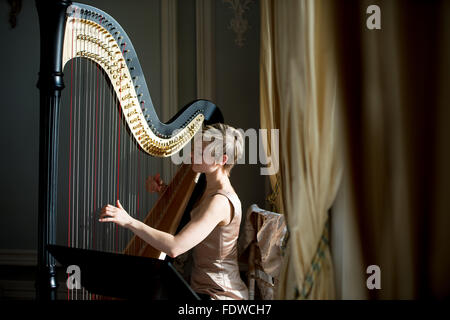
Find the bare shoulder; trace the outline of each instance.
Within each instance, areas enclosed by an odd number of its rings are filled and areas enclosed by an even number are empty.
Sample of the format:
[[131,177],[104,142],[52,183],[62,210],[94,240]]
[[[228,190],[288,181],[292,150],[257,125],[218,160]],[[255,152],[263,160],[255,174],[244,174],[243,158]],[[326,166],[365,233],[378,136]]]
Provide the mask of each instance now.
[[213,195],[207,199],[208,204],[207,204],[210,209],[224,211],[224,209],[230,208],[230,204],[228,198],[225,196],[219,193]]
[[203,200],[195,217],[195,218],[200,219],[212,219],[221,225],[227,224],[231,221],[232,207],[227,197],[218,193]]
[[[220,211],[221,216],[222,218],[220,223],[219,223],[221,226],[229,224],[233,218],[234,214],[234,208],[230,201],[230,199],[226,196],[220,193],[217,193],[212,197],[217,210]],[[230,194],[234,193],[235,192],[230,192]]]

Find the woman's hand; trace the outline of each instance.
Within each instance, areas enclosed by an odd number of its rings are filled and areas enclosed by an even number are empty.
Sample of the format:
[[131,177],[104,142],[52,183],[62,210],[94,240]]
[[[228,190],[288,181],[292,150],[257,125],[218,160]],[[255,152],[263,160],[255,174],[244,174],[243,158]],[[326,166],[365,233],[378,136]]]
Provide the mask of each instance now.
[[154,177],[152,176],[148,177],[146,181],[146,190],[150,193],[158,192],[159,193],[163,192],[165,190],[166,186],[162,180],[159,173],[157,173]]
[[118,199],[117,201],[117,205],[116,207],[109,204],[102,208],[99,221],[102,222],[113,222],[123,227],[129,228],[128,227],[132,225],[133,219],[124,209],[120,203]]

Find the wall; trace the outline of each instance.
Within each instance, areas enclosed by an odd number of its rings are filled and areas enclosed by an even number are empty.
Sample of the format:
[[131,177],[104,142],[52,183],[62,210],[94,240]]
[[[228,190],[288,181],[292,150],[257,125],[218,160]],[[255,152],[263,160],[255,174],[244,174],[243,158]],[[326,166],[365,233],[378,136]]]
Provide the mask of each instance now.
[[[215,102],[223,112],[225,123],[244,130],[251,128],[259,129],[260,125],[259,108],[259,35],[260,21],[259,2],[255,1],[251,3],[243,18],[248,20],[249,28],[245,35],[246,39],[244,47],[238,47],[235,43],[235,34],[229,25],[235,14],[229,4],[221,0],[216,0],[214,4],[215,74]],[[179,85],[178,89],[179,105],[181,106],[197,98],[196,84],[195,51],[195,8],[196,2],[192,0],[178,1],[178,50],[179,54],[178,65],[178,71]],[[237,165],[232,172],[231,179],[234,186],[241,199],[244,212],[251,204],[255,203],[263,208],[265,204],[265,185],[266,177],[259,174],[260,165]]]
[[39,44],[37,15],[33,1],[24,1],[22,11],[18,19],[18,24],[16,28],[11,30],[8,21],[9,6],[6,1],[0,1],[1,18],[0,25],[0,33],[4,43],[8,44],[8,50],[1,50],[0,56],[2,75],[1,79],[2,105],[2,116],[0,120],[0,128],[2,157],[0,159],[0,175],[2,179],[0,190],[2,206],[0,229],[0,248],[35,249],[35,243],[37,239],[37,213],[38,151],[38,93],[36,86],[39,63]]
[[[245,35],[246,40],[243,47],[238,47],[235,43],[235,34],[229,27],[235,12],[230,9],[230,4],[220,0],[216,0],[215,5],[215,11],[216,77],[216,102],[223,111],[226,124],[245,130],[252,128],[256,129],[260,128],[259,104],[259,36],[260,22],[259,1],[250,3],[248,11],[245,11],[244,17],[248,20],[249,28]],[[232,172],[231,180],[242,201],[244,213],[251,204],[255,203],[264,208],[265,176],[259,175],[260,165],[248,165],[236,166]]]
[[196,75],[196,21],[195,0],[184,0],[177,3],[177,18],[178,72],[178,100],[179,108],[195,100],[197,96]]

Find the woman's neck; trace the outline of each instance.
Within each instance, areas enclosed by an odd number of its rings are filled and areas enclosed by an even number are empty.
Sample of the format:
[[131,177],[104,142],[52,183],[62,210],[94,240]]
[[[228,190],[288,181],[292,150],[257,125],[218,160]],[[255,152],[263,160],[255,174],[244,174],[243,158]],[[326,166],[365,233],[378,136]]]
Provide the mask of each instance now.
[[231,184],[230,183],[228,176],[225,170],[221,169],[219,169],[209,173],[205,173],[206,181],[206,191],[210,191],[229,188]]

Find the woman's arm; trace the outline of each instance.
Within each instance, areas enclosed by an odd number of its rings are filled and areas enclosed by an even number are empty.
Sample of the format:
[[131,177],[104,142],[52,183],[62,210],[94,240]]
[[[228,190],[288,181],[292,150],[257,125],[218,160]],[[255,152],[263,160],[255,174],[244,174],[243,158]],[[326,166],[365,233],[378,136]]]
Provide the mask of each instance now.
[[216,195],[205,200],[206,202],[199,210],[193,219],[175,236],[148,226],[145,224],[133,218],[124,210],[119,201],[117,201],[117,207],[109,205],[102,209],[100,222],[113,222],[130,230],[139,237],[148,243],[156,249],[166,253],[171,257],[175,257],[187,251],[205,239],[220,222],[225,221],[231,216],[231,207],[227,198]]

